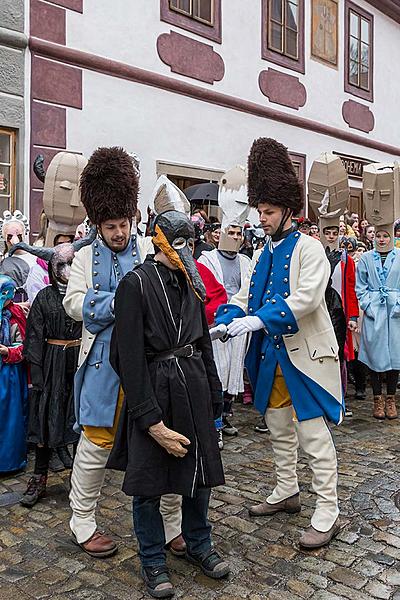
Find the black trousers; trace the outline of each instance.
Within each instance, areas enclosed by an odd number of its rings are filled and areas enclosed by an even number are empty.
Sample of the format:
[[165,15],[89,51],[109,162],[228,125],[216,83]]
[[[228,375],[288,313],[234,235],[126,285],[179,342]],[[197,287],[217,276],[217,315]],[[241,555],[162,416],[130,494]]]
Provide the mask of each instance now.
[[35,446],[35,461],[34,474],[39,475],[47,475],[49,467],[49,463],[50,459],[53,449],[45,447]]
[[370,378],[374,396],[380,395],[382,394],[383,382],[384,376],[386,376],[386,383],[387,395],[395,395],[400,371],[396,370],[387,371],[386,373],[380,373],[370,370]]
[[366,388],[367,379],[368,371],[368,367],[363,363],[358,360],[358,354],[359,353],[355,352],[356,358],[352,361],[348,363],[349,369],[353,375],[354,379],[355,387],[356,391],[365,392]]

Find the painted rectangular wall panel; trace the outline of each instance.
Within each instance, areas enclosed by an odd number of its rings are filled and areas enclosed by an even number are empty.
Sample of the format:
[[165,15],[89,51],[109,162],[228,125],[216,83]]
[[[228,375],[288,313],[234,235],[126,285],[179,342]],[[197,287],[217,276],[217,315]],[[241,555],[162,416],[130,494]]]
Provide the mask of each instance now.
[[44,59],[37,56],[33,55],[32,60],[32,98],[80,109],[82,108],[82,73],[81,69]]
[[31,117],[32,121],[32,143],[34,144],[53,147],[66,148],[66,109],[33,101]]
[[66,21],[65,10],[39,0],[31,0],[30,9],[30,34],[35,37],[53,42],[58,44],[65,45],[66,43]]

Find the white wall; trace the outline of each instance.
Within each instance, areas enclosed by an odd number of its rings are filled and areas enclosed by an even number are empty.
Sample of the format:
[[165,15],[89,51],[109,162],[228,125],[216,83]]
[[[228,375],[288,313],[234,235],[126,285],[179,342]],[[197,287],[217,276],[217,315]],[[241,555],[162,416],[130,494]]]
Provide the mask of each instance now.
[[391,156],[356,145],[265,119],[227,109],[168,92],[85,70],[83,78],[85,101],[83,111],[68,109],[67,118],[67,148],[81,150],[87,158],[97,146],[120,145],[140,155],[142,168],[140,207],[145,209],[156,178],[156,161],[160,160],[217,169],[226,169],[237,163],[245,164],[252,140],[260,136],[272,136],[288,146],[291,151],[307,154],[307,170],[311,167],[312,160],[324,151],[334,151],[369,158],[373,160],[389,160]]
[[[375,15],[374,104],[344,93],[344,0],[339,0],[339,64],[337,70],[310,59],[311,29],[311,0],[305,0],[305,41],[306,75],[298,74],[261,59],[261,0],[222,0],[222,31],[223,41],[222,45],[210,41],[160,21],[160,1],[154,0],[85,0],[83,15],[67,10],[67,45],[72,47],[104,56],[201,86],[266,105],[282,111],[299,115],[346,130],[349,126],[343,121],[341,110],[343,102],[350,98],[371,107],[375,117],[375,129],[369,134],[359,134],[391,144],[400,145],[400,120],[397,116],[400,93],[400,26],[363,0],[356,0],[356,4]],[[224,59],[226,71],[223,80],[212,86],[175,74],[159,59],[156,48],[158,34],[172,30],[212,45]],[[269,66],[298,77],[306,86],[308,97],[306,105],[298,111],[270,103],[258,88],[258,74]]]

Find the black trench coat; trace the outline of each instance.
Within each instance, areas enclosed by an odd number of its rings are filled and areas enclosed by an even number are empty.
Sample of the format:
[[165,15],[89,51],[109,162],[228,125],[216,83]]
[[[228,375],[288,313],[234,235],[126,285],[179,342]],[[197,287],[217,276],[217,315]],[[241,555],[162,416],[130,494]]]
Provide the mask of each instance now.
[[[110,356],[111,364],[120,377],[125,396],[125,400],[114,445],[107,467],[126,471],[122,490],[128,495],[143,496],[155,496],[172,493],[193,497],[197,487],[213,487],[224,483],[223,470],[213,417],[220,416],[222,408],[222,392],[214,361],[204,308],[187,284],[184,284],[182,302],[178,307],[174,306],[169,285],[170,271],[149,257],[145,263],[124,277],[117,289],[115,301],[115,326],[112,338]],[[168,427],[186,436],[191,442],[185,458],[177,458],[167,453],[148,433],[148,428],[161,420]],[[196,349],[192,357],[155,361],[150,356],[195,343]],[[177,324],[173,315],[178,314]]]

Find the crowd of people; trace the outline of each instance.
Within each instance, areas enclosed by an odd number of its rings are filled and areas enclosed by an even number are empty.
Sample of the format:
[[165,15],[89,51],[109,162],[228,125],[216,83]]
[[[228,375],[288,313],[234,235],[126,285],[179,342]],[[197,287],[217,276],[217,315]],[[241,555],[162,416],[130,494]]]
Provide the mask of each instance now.
[[[137,208],[140,170],[138,159],[119,148],[99,148],[68,177],[69,153],[60,153],[55,157],[62,180],[58,181],[54,169],[35,168],[45,185],[44,201],[62,207],[48,219],[45,210],[41,218],[42,230],[34,245],[28,244],[29,220],[19,211],[5,212],[0,222],[4,251],[0,272],[0,474],[26,468],[28,449],[34,452],[33,473],[20,503],[30,509],[46,494],[49,470],[72,469],[70,496],[72,541],[94,558],[112,556],[118,549],[116,542],[97,527],[96,510],[107,468],[124,471],[123,491],[133,498],[133,518],[144,582],[151,596],[161,598],[174,595],[166,563],[166,550],[197,565],[208,576],[216,579],[227,576],[231,566],[213,546],[207,517],[211,488],[225,483],[221,455],[225,436],[238,436],[234,413],[235,403],[253,404],[261,415],[255,431],[270,435],[276,470],[276,486],[263,503],[248,508],[251,516],[298,512],[301,506],[296,467],[298,446],[308,455],[317,502],[309,527],[300,538],[301,547],[311,549],[327,545],[340,529],[337,489],[337,458],[329,424],[338,425],[351,413],[347,392],[349,378],[355,385],[355,399],[365,399],[368,379],[373,389],[373,417],[380,420],[397,418],[396,397],[400,367],[400,230],[399,165],[370,165],[365,168],[365,219],[346,211],[349,195],[347,176],[339,157],[326,152],[313,163],[308,183],[309,202],[319,223],[298,216],[304,208],[303,192],[285,147],[271,138],[260,138],[253,143],[246,168],[236,165],[221,177],[218,198],[221,219],[210,219],[202,208],[192,208],[184,193],[163,175],[156,181],[146,230],[142,232]],[[65,208],[76,205],[76,193],[87,216],[82,224],[80,211],[72,219]],[[385,202],[380,202],[381,176],[385,176]],[[250,208],[258,210],[258,223],[250,222]]]

